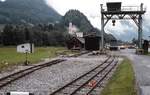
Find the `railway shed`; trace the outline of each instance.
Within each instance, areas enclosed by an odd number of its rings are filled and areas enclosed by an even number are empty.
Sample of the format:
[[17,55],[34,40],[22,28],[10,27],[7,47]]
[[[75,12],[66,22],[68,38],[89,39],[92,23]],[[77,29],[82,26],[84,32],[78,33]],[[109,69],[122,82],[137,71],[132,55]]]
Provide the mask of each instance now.
[[90,50],[91,51],[95,50],[99,50],[100,46],[100,39],[101,37],[97,35],[95,34],[97,33],[90,33],[92,34],[88,34],[84,36],[85,42],[85,50]]

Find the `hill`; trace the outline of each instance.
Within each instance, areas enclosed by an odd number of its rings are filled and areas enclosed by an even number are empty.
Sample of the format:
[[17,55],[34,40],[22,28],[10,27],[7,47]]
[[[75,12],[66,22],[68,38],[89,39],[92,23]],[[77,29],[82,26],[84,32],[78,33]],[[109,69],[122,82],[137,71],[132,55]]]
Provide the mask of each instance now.
[[84,14],[77,10],[69,10],[62,18],[62,20],[65,26],[69,26],[70,21],[71,22],[79,28],[81,32],[90,32],[93,28],[93,27],[87,18]]
[[12,24],[29,23],[34,23],[32,24],[39,23],[43,23],[54,22],[59,21],[61,17],[53,8],[48,6],[45,2],[44,0],[6,0],[5,2],[1,2],[0,0],[0,24],[6,24],[10,23]]
[[[92,32],[96,32],[97,35],[101,35],[101,31],[98,29],[92,26],[92,25],[85,15],[79,11],[77,10],[69,10],[62,18],[62,20],[65,26],[69,26],[69,22],[71,22],[79,28],[81,32],[87,33]],[[105,41],[108,42],[111,40],[116,40],[116,39],[113,35],[105,33],[104,32]]]

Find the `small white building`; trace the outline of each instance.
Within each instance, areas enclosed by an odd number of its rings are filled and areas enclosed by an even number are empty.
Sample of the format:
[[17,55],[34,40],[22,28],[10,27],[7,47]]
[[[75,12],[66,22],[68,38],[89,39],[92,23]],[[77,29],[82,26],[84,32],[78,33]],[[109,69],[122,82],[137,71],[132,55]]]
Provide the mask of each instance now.
[[78,30],[79,32],[79,29],[74,25],[70,22],[69,25],[69,29],[68,27],[69,34],[74,35],[75,35]]
[[21,44],[17,46],[17,52],[22,53],[33,53],[34,51],[34,44],[28,43],[24,43],[26,44]]

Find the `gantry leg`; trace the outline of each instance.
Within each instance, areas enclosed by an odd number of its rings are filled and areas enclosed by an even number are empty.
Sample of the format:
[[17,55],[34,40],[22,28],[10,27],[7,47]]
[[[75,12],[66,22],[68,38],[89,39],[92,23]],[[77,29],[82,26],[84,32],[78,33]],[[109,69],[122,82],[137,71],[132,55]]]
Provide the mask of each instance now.
[[138,23],[139,21],[138,30],[138,35],[139,47],[141,50],[142,46],[142,16],[140,14],[138,20],[139,20]]
[[105,48],[104,47],[104,15],[102,15],[101,18],[101,49]]

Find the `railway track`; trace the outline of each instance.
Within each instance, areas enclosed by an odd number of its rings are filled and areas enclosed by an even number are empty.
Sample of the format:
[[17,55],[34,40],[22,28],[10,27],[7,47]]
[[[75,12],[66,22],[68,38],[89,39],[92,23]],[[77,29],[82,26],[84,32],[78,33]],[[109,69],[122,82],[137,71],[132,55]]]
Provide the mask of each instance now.
[[118,62],[116,59],[118,58],[110,56],[104,61],[104,62],[91,70],[90,71],[75,79],[69,83],[61,87],[55,91],[50,94],[51,95],[93,95],[95,94],[91,94],[97,86],[100,86],[98,85],[104,81],[104,80],[109,74],[113,69],[114,68],[115,68]]
[[[53,60],[53,61],[38,65],[27,68],[28,69],[21,70],[12,74],[8,75],[4,77],[0,78],[0,89],[5,86],[11,83],[12,82],[17,80],[25,76],[30,74],[35,71],[43,68],[49,66],[57,64],[61,62],[66,61],[66,59],[55,59],[57,60]],[[81,52],[81,53],[73,55],[72,57],[78,57],[84,54],[89,53],[87,52]]]
[[50,62],[38,65],[30,67],[26,69],[22,70],[19,71],[9,75],[2,78],[0,78],[0,89],[8,84],[9,84],[14,81],[17,80],[18,80],[18,79],[30,74],[35,71],[43,68],[49,66],[59,63],[65,61],[64,59],[57,59],[55,60],[54,60]]

